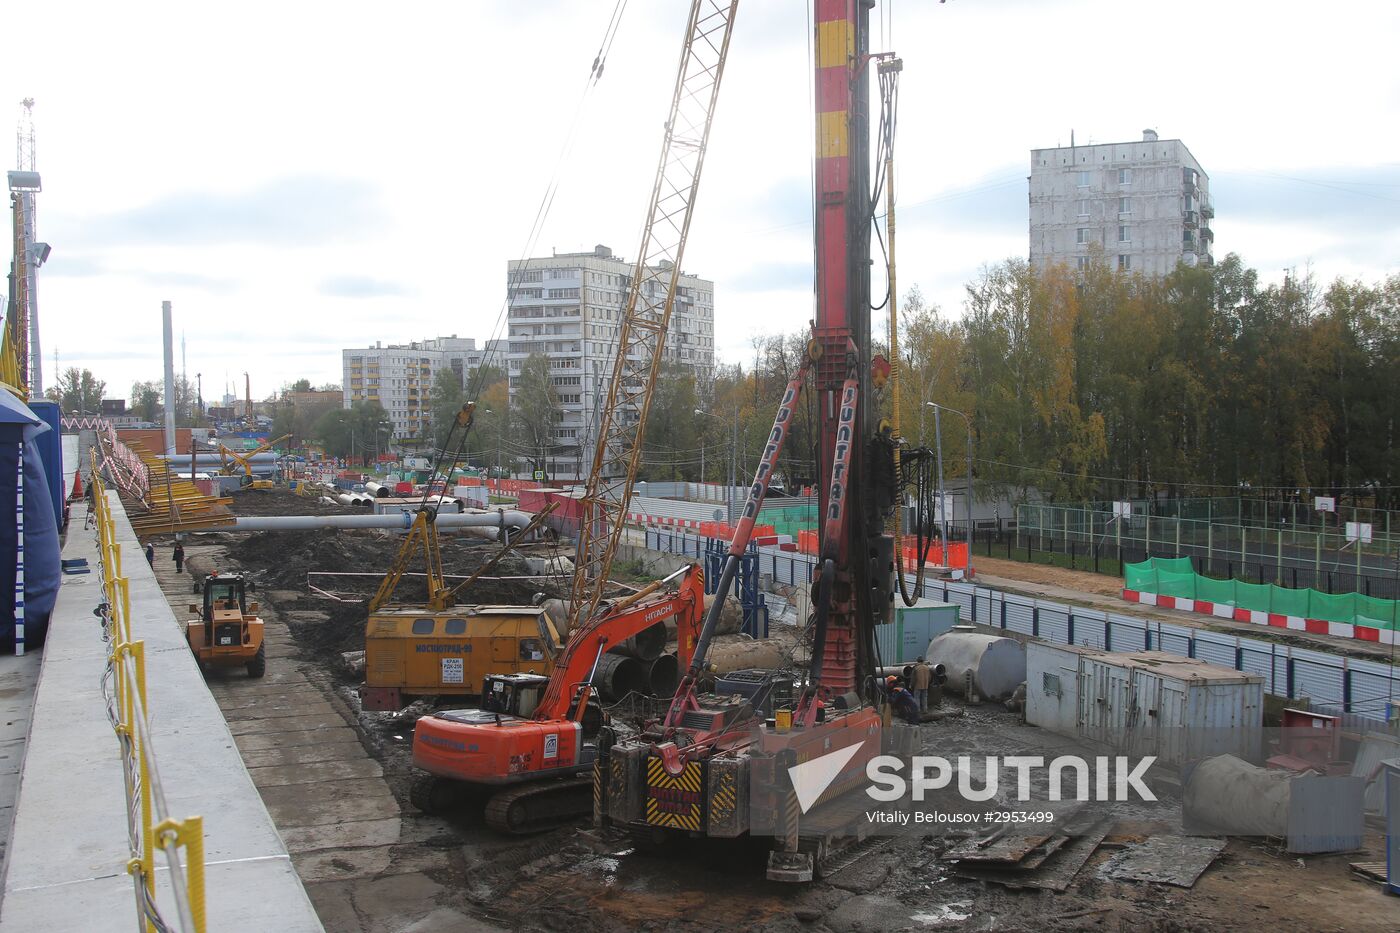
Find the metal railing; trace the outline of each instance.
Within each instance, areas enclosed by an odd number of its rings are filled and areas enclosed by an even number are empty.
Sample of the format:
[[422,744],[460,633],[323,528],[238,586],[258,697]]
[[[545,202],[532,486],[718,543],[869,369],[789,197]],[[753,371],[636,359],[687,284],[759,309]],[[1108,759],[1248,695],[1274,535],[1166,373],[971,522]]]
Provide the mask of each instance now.
[[[169,814],[159,774],[149,721],[144,641],[132,640],[129,580],[122,572],[122,547],[116,540],[116,526],[94,453],[92,477],[92,499],[99,550],[99,577],[105,601],[96,610],[102,619],[103,639],[111,649],[102,678],[102,691],[120,748],[126,802],[130,856],[125,868],[133,879],[138,928],[146,933],[162,933],[174,929],[192,933],[204,933],[206,926],[203,822],[199,815],[177,820]],[[164,920],[157,905],[155,860],[157,849],[165,856],[168,884],[179,917],[176,927]]]

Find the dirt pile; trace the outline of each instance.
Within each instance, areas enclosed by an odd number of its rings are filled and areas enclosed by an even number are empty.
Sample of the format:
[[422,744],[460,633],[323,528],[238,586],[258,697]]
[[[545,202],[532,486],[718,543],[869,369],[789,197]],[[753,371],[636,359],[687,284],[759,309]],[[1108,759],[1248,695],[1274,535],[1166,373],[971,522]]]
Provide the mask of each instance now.
[[258,490],[244,489],[229,494],[233,501],[230,507],[234,514],[240,516],[292,516],[342,514],[363,514],[341,506],[324,505],[318,501],[319,497],[304,497],[285,489]]

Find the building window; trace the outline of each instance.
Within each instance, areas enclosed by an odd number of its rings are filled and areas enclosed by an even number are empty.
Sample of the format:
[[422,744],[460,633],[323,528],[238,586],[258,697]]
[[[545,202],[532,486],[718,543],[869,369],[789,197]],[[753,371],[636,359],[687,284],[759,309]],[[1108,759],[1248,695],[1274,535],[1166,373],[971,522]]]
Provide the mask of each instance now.
[[1077,171],[1077,187],[1088,187],[1092,184],[1091,179],[1092,173],[1089,171]]
[[1131,242],[1131,231],[1129,226],[1125,225],[1120,225],[1118,228],[1118,243],[1127,243]]
[[1118,269],[1121,271],[1131,271],[1131,257],[1126,254],[1118,254]]
[[1090,211],[1089,207],[1090,203],[1088,199],[1082,199],[1077,201],[1077,217],[1086,218],[1090,215]]
[[1132,168],[1120,168],[1118,171],[1118,183],[1121,185],[1130,185],[1132,181]]
[[1118,204],[1118,211],[1120,215],[1131,214],[1132,210],[1131,199],[1128,197],[1120,197]]
[[571,268],[555,268],[549,270],[549,278],[554,280],[572,278],[576,275],[576,270]]
[[1076,243],[1082,245],[1090,243],[1090,228],[1080,228],[1076,229]]
[[1084,272],[1088,270],[1090,265],[1090,259],[1086,256],[1077,257],[1077,267],[1080,272]]

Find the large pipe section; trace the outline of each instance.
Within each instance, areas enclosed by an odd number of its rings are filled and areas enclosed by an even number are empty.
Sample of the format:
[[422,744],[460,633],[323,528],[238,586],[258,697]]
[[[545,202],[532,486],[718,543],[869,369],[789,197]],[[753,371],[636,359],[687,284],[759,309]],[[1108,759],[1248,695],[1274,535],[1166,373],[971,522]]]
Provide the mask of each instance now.
[[595,684],[605,699],[619,700],[631,693],[647,694],[649,687],[648,668],[635,658],[618,654],[606,654],[599,660],[594,680]]
[[679,665],[677,656],[673,654],[662,654],[651,662],[649,677],[650,692],[653,696],[661,698],[669,698],[674,696],[679,683]]
[[634,657],[645,662],[651,662],[660,657],[665,649],[668,636],[666,626],[662,623],[657,623],[620,642],[610,650],[614,653],[619,653]]
[[1016,639],[980,633],[967,626],[959,626],[931,640],[926,655],[930,665],[943,665],[947,673],[947,687],[957,693],[966,694],[970,687],[983,699],[1000,700],[1009,697],[1026,678],[1025,647]]
[[[250,516],[236,517],[232,526],[204,529],[210,531],[280,531],[330,529],[407,529],[412,525],[415,515],[411,511],[391,514],[289,516]],[[534,516],[515,510],[500,510],[495,512],[454,514],[446,513],[437,515],[435,523],[439,529],[466,528],[522,529],[529,525]]]

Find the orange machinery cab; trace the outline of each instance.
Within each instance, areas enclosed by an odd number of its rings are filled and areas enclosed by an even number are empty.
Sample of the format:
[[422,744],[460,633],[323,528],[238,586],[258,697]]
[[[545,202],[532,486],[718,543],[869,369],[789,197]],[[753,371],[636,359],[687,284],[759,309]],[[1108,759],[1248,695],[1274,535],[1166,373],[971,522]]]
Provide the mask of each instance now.
[[203,597],[202,605],[191,604],[188,609],[199,617],[185,624],[186,639],[201,666],[226,668],[244,666],[251,677],[261,677],[265,672],[266,660],[262,620],[257,617],[259,606],[246,600],[248,586],[241,574],[220,574],[216,572],[207,576],[202,587]]
[[549,774],[567,775],[590,768],[596,756],[596,745],[584,741],[584,728],[578,721],[562,720],[539,721],[532,718],[550,682],[547,676],[527,674],[489,675],[484,682],[483,709],[441,710],[417,720],[413,745],[413,762],[416,767],[438,777],[485,785],[507,785]]
[[422,608],[388,606],[370,615],[366,628],[365,683],[360,692],[363,709],[377,711],[398,711],[418,697],[445,696],[475,697],[488,675],[530,673],[548,676],[553,668],[553,657],[561,641],[543,609],[531,606],[464,606],[430,613]]

